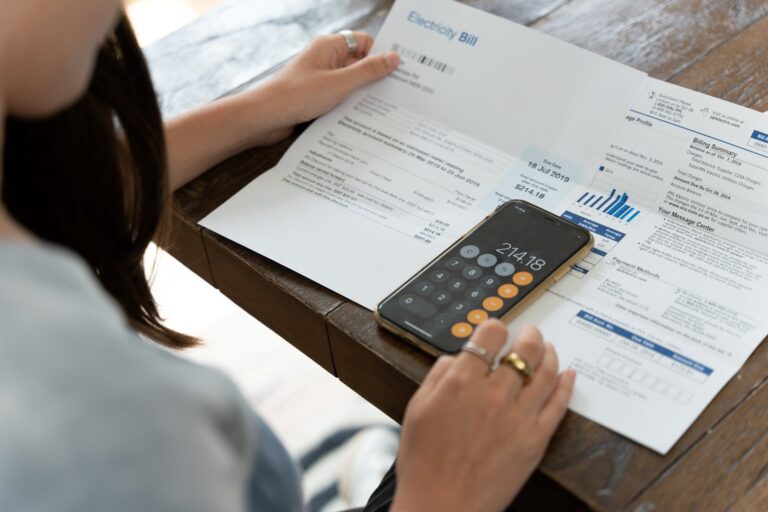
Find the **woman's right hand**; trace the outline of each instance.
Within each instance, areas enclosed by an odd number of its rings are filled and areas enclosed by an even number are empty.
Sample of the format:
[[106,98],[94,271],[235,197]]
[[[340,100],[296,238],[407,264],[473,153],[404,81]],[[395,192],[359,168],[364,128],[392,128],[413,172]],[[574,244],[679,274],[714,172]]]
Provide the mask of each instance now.
[[[482,359],[469,353],[439,358],[406,409],[397,464],[397,488],[392,511],[499,511],[507,507],[540,462],[548,443],[565,414],[573,389],[575,373],[572,369],[558,375],[558,360],[552,345],[544,343],[538,328],[527,326],[521,330],[513,349],[529,363],[534,372],[529,384],[524,387],[522,377],[508,366],[502,365],[492,372]],[[507,326],[496,320],[489,320],[479,327],[471,340],[493,354],[502,349],[508,335]]]

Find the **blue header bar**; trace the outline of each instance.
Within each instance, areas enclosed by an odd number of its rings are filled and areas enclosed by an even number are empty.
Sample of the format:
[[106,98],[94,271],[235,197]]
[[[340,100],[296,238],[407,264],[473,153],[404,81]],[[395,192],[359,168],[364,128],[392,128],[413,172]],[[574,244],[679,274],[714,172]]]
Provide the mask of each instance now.
[[762,142],[767,142],[768,144],[768,134],[755,130],[752,135],[751,138]]
[[593,233],[617,242],[621,241],[625,235],[625,234],[614,229],[610,228],[592,220],[583,217],[569,211],[565,211],[561,217],[574,223],[581,227],[582,227]]
[[676,362],[708,376],[712,374],[713,370],[703,365],[684,356],[624,329],[603,319],[589,313],[582,309],[577,315],[577,317],[600,327],[646,348],[663,356],[671,359]]

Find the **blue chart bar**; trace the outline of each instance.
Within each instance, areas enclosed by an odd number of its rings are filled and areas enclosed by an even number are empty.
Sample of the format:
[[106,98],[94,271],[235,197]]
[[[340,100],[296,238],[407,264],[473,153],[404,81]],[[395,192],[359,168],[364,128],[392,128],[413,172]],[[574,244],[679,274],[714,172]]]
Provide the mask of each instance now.
[[617,190],[613,189],[610,194],[598,207],[598,209],[601,209],[614,198],[616,191]]
[[617,189],[613,189],[607,196],[603,194],[595,193],[588,191],[583,194],[576,202],[583,205],[605,213],[624,221],[630,222],[637,217],[640,211],[628,203],[629,197],[628,193],[617,193]]
[[614,214],[614,216],[618,218],[622,218],[625,213],[630,209],[630,206],[626,204],[625,203],[622,207],[617,210]]
[[629,196],[625,193],[623,193],[620,197],[618,201],[610,208],[605,211],[610,215],[612,215],[617,212],[620,208],[624,206],[625,203]]

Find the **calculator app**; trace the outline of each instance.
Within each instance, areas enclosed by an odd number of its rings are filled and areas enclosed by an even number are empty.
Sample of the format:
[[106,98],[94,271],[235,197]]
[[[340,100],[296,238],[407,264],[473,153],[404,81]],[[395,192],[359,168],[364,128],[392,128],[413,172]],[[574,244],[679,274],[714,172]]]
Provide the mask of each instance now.
[[503,206],[473,233],[449,250],[379,306],[379,314],[396,325],[446,352],[458,352],[479,324],[491,317],[500,318],[589,242],[589,235],[582,229],[523,202],[513,201]]

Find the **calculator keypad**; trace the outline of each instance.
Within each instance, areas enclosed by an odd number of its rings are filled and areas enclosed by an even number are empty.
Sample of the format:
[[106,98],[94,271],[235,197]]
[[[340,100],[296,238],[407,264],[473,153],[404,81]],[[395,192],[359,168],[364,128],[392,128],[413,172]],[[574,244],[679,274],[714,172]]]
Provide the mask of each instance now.
[[463,343],[471,335],[475,328],[489,318],[501,316],[524,292],[532,284],[534,277],[530,272],[519,270],[515,264],[489,252],[484,252],[477,245],[467,244],[449,253],[433,267],[406,288],[400,302],[403,307],[425,321],[420,323],[424,329],[436,336],[446,331],[458,342]]

